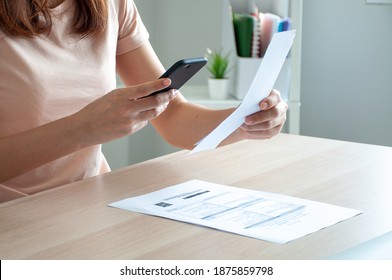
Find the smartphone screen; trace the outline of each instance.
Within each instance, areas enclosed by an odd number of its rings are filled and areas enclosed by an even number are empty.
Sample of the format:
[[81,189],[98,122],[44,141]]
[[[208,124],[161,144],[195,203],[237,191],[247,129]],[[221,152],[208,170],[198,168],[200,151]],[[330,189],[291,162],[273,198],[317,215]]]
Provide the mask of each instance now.
[[165,89],[151,93],[149,96],[157,94],[163,92],[165,92],[171,89],[179,89],[192,77],[202,68],[206,65],[207,59],[203,57],[196,58],[192,58],[184,59],[178,61],[169,68],[160,78],[171,78],[171,85]]

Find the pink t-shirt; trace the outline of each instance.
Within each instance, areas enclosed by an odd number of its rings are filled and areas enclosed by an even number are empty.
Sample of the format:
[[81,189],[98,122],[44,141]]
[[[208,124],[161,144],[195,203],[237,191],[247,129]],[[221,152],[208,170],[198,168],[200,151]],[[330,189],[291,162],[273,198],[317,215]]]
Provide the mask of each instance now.
[[[80,39],[70,34],[75,0],[65,0],[65,2],[53,10],[53,29],[49,35],[32,39],[21,37],[6,37],[0,32],[0,137],[25,131],[72,114],[80,110],[88,104],[112,90],[116,87],[116,55],[123,54],[140,46],[148,40],[148,34],[140,18],[136,8],[132,0],[109,0],[109,11],[108,24],[105,33],[92,37]],[[0,202],[34,193],[110,171],[109,167],[101,151],[101,144],[75,152],[31,171],[0,185]]]

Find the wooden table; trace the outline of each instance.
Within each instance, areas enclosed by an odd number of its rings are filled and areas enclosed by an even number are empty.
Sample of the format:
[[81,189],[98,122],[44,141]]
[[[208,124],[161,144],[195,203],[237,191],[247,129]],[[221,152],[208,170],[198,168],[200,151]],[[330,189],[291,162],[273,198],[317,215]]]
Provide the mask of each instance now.
[[[190,155],[184,151],[155,159],[120,170],[61,187],[0,205],[0,259],[242,259],[324,259],[341,251],[382,234],[392,229],[392,148],[308,137],[282,134],[272,140],[258,141],[246,141],[213,151]],[[233,186],[272,192],[363,210],[363,214],[316,232],[284,245],[279,245],[203,227],[108,207],[111,202],[157,190],[167,186],[190,180],[197,179]]]

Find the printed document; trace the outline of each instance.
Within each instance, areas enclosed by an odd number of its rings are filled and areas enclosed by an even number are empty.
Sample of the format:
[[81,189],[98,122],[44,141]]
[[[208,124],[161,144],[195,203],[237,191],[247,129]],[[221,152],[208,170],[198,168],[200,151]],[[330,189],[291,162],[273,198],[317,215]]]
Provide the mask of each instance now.
[[131,211],[162,217],[212,228],[237,234],[276,243],[283,244],[347,219],[362,213],[361,211],[303,199],[271,193],[233,187],[197,180],[187,182],[172,186],[147,194],[118,201],[111,204],[109,206]]
[[206,150],[213,150],[227,137],[244,123],[245,117],[257,112],[260,110],[259,105],[262,99],[268,96],[273,88],[274,85],[295,38],[295,30],[275,33],[270,43],[266,53],[249,89],[239,107],[227,118],[207,136],[198,142],[196,147],[190,153],[194,153]]

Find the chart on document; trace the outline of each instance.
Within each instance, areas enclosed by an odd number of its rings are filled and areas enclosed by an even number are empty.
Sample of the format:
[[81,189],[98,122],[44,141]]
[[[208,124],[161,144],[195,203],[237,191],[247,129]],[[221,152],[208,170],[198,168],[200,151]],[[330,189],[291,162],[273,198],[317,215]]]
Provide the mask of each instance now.
[[183,198],[176,198],[172,203],[162,202],[155,205],[163,207],[171,206],[167,210],[168,212],[186,216],[192,218],[224,224],[238,228],[248,229],[267,226],[268,222],[272,222],[276,219],[295,213],[298,215],[304,209],[303,205],[279,201],[248,195],[240,195],[230,192],[215,192],[207,190],[196,190],[196,192]]

